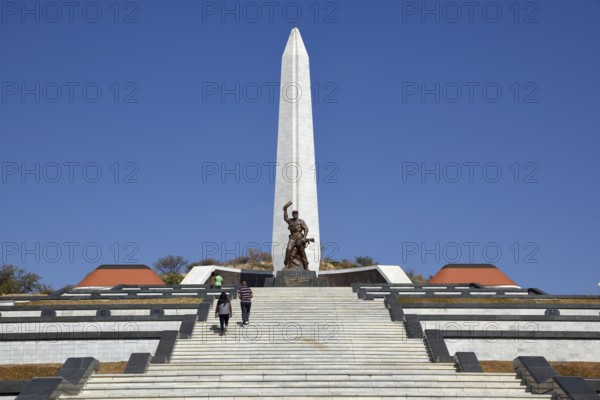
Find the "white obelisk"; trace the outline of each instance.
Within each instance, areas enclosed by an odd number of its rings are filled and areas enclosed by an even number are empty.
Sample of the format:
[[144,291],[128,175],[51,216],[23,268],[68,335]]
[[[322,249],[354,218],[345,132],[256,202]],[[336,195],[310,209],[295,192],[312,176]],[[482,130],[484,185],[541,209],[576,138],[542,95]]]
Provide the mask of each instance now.
[[272,256],[275,271],[283,270],[284,266],[284,259],[289,233],[286,223],[283,218],[283,206],[289,201],[294,202],[287,212],[291,219],[293,210],[298,210],[300,219],[304,220],[309,230],[308,238],[315,238],[315,243],[311,243],[306,250],[310,270],[318,271],[320,263],[320,241],[314,145],[309,57],[298,29],[293,27],[282,57],[279,115],[277,157],[275,188]]

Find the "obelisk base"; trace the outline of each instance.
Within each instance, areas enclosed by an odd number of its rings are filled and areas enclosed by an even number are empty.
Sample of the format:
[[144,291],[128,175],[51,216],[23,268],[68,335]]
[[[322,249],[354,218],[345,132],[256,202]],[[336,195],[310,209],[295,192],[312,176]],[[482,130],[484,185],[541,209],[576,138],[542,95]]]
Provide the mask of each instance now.
[[[309,271],[302,269],[297,270],[291,269],[287,269],[277,272],[273,282],[273,286],[278,287],[323,287],[330,286],[326,277],[318,277],[315,271]],[[266,281],[264,285],[269,285]]]

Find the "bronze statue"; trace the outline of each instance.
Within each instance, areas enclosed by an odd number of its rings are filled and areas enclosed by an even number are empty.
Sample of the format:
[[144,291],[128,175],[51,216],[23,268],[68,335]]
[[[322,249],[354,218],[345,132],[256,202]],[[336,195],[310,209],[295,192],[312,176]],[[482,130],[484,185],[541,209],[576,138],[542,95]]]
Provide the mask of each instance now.
[[292,211],[292,219],[288,217],[287,209],[291,206],[292,202],[290,201],[283,207],[284,215],[284,219],[288,226],[290,233],[285,255],[284,264],[286,269],[303,267],[304,270],[308,270],[308,260],[306,254],[305,249],[309,242],[314,242],[314,239],[308,239],[307,237],[309,229],[303,220],[298,218],[298,211],[296,210]]

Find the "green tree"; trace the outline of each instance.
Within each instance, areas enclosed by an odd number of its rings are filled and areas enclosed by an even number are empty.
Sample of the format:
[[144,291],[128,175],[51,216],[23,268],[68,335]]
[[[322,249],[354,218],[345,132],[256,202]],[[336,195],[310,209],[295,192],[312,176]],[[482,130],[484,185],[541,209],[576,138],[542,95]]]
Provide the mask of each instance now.
[[0,293],[5,294],[20,294],[48,292],[52,292],[52,288],[49,286],[41,283],[41,278],[37,274],[29,272],[26,269],[20,268],[10,264],[3,264],[0,268]]
[[59,290],[68,292],[69,291],[70,291],[76,287],[76,286],[72,284],[67,284],[69,285],[66,285],[60,289]]
[[355,259],[356,264],[363,267],[376,265],[378,263],[372,257],[366,256],[356,256]]
[[240,256],[228,261],[226,265],[230,266],[245,265],[250,265],[255,266],[259,265],[272,264],[272,259],[270,253],[261,251],[261,250],[250,247],[247,249],[246,256]]
[[181,274],[169,273],[161,276],[161,279],[168,285],[177,285],[181,283],[184,277]]
[[266,252],[250,247],[249,247],[247,251],[247,255],[250,263],[272,263],[272,258],[270,253]]
[[405,271],[406,274],[409,278],[414,284],[426,284],[433,276],[430,275],[427,279],[426,277],[421,274],[416,274],[414,270],[415,269],[411,269],[407,271]]
[[341,265],[342,265],[344,269],[352,268],[356,268],[358,265],[351,261],[352,260],[346,259],[342,259],[341,261]]
[[169,255],[161,258],[156,262],[154,264],[154,269],[161,275],[176,274],[180,274],[183,268],[188,262],[184,258],[180,256]]
[[199,261],[190,263],[185,268],[189,271],[195,266],[199,266],[220,265],[224,265],[224,263],[213,258],[206,258]]
[[39,288],[38,291],[41,294],[45,294],[47,295],[52,293],[55,291],[52,287],[52,286],[45,284],[41,283]]

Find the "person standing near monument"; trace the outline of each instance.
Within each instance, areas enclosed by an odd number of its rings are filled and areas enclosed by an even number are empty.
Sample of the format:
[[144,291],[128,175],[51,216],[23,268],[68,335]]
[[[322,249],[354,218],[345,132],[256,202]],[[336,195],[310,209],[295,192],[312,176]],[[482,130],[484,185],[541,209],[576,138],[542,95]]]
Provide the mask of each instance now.
[[232,310],[231,303],[226,293],[222,292],[217,303],[215,310],[215,318],[219,317],[220,323],[220,337],[226,332],[228,326],[229,318],[233,315]]
[[253,296],[252,290],[248,286],[246,281],[242,281],[242,286],[238,292],[238,297],[240,301],[242,316],[242,325],[249,325],[249,317],[251,306],[251,300]]
[[214,278],[214,284],[217,289],[221,289],[223,281],[223,277],[217,272],[215,277]]
[[307,241],[306,240],[308,233],[308,228],[306,224],[303,220],[298,218],[299,214],[297,210],[292,211],[292,219],[288,217],[287,209],[291,206],[292,202],[290,201],[285,204],[283,208],[285,221],[288,225],[288,229],[290,233],[285,255],[284,264],[286,268],[293,267],[294,255],[298,257],[304,269],[308,271],[308,260],[305,251]]

